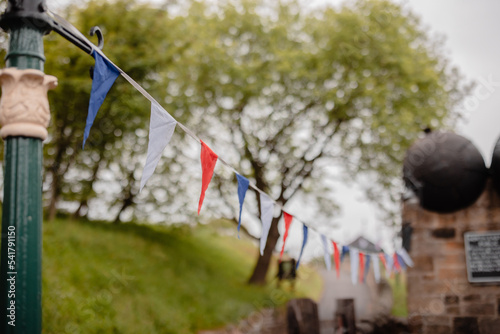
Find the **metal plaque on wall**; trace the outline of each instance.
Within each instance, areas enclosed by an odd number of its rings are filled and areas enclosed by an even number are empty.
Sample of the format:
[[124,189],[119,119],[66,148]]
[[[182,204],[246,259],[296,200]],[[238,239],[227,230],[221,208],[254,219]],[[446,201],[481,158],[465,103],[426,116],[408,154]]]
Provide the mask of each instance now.
[[464,237],[468,278],[469,282],[475,283],[494,282],[500,282],[500,231],[495,231],[493,232],[465,232]]

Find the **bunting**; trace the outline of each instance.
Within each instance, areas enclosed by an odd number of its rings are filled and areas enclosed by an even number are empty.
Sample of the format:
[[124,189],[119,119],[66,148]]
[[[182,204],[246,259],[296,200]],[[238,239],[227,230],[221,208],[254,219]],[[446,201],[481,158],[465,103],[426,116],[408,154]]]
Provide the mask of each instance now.
[[383,253],[379,253],[379,257],[382,262],[383,265],[385,270],[386,270],[386,273],[389,269],[387,263],[385,254]]
[[396,253],[394,253],[392,259],[393,263],[393,267],[396,272],[400,272],[401,271],[401,267]]
[[237,173],[236,174],[238,186],[237,192],[238,190],[239,206],[239,215],[237,231],[238,231],[238,238],[240,238],[239,233],[241,225],[241,218],[243,205],[247,190],[248,190],[249,184],[249,180],[241,175]]
[[330,271],[331,269],[331,260],[328,249],[328,244],[327,239],[325,235],[321,235],[321,239],[323,244],[324,254],[324,259],[327,270]]
[[[87,117],[82,147],[84,147],[97,114],[107,94],[120,74],[151,102],[151,114],[147,155],[140,184],[141,191],[154,172],[162,155],[163,151],[170,141],[177,124],[190,136],[201,143],[202,185],[198,208],[199,216],[206,192],[213,176],[215,166],[218,160],[225,165],[229,167],[236,173],[238,185],[239,211],[238,226],[238,239],[241,226],[241,218],[243,205],[246,194],[250,186],[260,193],[261,218],[263,226],[260,241],[260,254],[263,255],[273,216],[275,203],[283,209],[279,203],[274,202],[271,198],[241,175],[209,148],[206,144],[184,125],[178,122],[142,87],[122,70],[114,64],[98,49],[93,49],[91,54],[95,60],[95,65]],[[357,249],[351,249],[347,246],[343,246],[340,253],[336,242],[332,241],[337,278],[340,274],[340,265],[346,254],[350,252],[351,270],[351,279],[355,285],[358,277],[360,281],[365,282],[369,269],[371,260],[373,259],[375,280],[380,281],[380,270],[379,259],[383,262],[388,276],[393,269],[399,271],[407,266],[413,266],[413,262],[405,249],[395,253],[392,257],[381,253],[378,258],[375,254],[363,254]],[[283,211],[285,223],[285,230],[280,257],[281,261],[293,216]],[[331,260],[329,256],[327,237],[321,234],[324,252],[324,258],[327,269],[331,271]],[[308,237],[308,226],[303,222],[303,242],[296,266],[298,270]]]
[[401,256],[397,251],[395,254],[395,255],[398,263],[401,269],[404,270],[406,269],[406,264],[402,257]]
[[412,267],[414,266],[414,263],[410,256],[407,252],[405,248],[400,248],[402,249],[398,252],[400,256],[404,262],[407,266]]
[[307,242],[308,236],[308,229],[307,225],[303,224],[303,241],[300,253],[296,266],[296,270],[298,270],[300,263],[301,258],[303,254],[304,249]]
[[366,283],[366,278],[367,278],[370,266],[370,264],[371,256],[367,254],[365,257],[365,265],[363,279],[363,283]]
[[343,260],[345,256],[345,255],[349,253],[349,247],[347,246],[342,246],[342,252],[340,256],[340,262],[343,262]]
[[369,257],[371,257],[373,262],[373,266],[375,282],[378,283],[380,282],[380,270],[379,257],[376,255],[372,255]]
[[336,242],[332,241],[333,246],[334,250],[334,257],[336,272],[337,274],[337,278],[339,278],[340,274],[340,256],[337,244]]
[[358,277],[359,263],[360,258],[359,257],[359,250],[353,248],[349,250],[350,261],[351,267],[351,280],[354,286],[357,284]]
[[217,161],[218,157],[204,142],[200,140],[201,144],[201,152],[200,159],[201,157],[202,175],[202,187],[199,201],[198,212],[199,216],[205,195],[205,193],[212,178],[214,169]]
[[91,91],[88,112],[84,134],[82,149],[85,147],[85,144],[98,111],[104,101],[107,94],[117,78],[121,73],[98,53],[94,49],[91,54],[95,59],[95,64],[93,74],[93,78]]
[[386,262],[386,269],[387,267],[386,273],[386,277],[389,279],[394,269],[394,264],[393,257],[387,254],[384,254]]
[[364,254],[360,252],[359,253],[359,282],[362,283],[363,283],[364,279],[364,272],[365,268],[364,259]]
[[140,191],[141,191],[150,177],[151,177],[155,170],[161,157],[163,151],[170,141],[174,132],[177,122],[172,116],[159,105],[155,103],[151,103],[151,114],[149,136],[148,148],[146,162],[144,167],[140,185]]
[[279,261],[281,262],[284,251],[285,245],[286,240],[288,236],[289,231],[293,218],[294,217],[286,212],[283,212],[284,219],[285,225],[285,229],[284,233],[282,249],[281,249]]
[[260,192],[261,215],[262,227],[262,232],[260,240],[260,254],[263,255],[268,235],[273,217],[274,205],[274,201],[265,194]]

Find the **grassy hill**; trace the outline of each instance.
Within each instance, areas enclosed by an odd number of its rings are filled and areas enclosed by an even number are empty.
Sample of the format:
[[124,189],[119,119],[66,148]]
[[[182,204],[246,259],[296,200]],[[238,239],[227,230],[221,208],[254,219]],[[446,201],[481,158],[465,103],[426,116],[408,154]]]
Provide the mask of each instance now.
[[[283,303],[292,296],[288,290],[277,289],[273,283],[264,288],[245,285],[251,271],[258,248],[248,240],[239,240],[232,236],[226,237],[219,236],[212,225],[191,228],[187,226],[169,227],[131,224],[115,225],[99,222],[57,220],[44,224],[43,245],[43,333],[165,333],[180,334],[195,333],[201,329],[215,328],[227,323],[233,323],[262,307]],[[319,276],[310,270],[304,270],[307,274],[298,282],[296,295],[308,295],[317,299],[322,288]],[[277,270],[273,267],[269,275],[274,275]]]

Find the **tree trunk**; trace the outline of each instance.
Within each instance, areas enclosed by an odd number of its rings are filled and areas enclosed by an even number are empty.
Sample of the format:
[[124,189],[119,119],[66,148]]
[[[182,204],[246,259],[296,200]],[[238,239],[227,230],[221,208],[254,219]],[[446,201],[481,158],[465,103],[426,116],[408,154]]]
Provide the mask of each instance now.
[[62,133],[64,133],[65,127],[61,127],[60,131],[59,138],[55,137],[55,142],[58,143],[56,155],[49,169],[52,177],[51,192],[51,196],[48,211],[47,218],[49,222],[55,219],[57,212],[57,204],[61,195],[64,174],[67,172],[74,161],[76,154],[78,150],[74,149],[73,154],[67,157],[64,157],[64,153],[69,146],[69,142],[70,136],[68,140],[61,140]]
[[80,204],[76,211],[72,214],[74,219],[78,219],[83,217],[81,213],[83,209],[87,208],[87,211],[84,216],[86,217],[88,214],[88,202],[90,198],[93,193],[93,184],[98,180],[97,176],[100,169],[101,163],[103,159],[103,152],[99,152],[100,159],[93,165],[91,178],[88,181],[82,182],[82,187],[80,200]]
[[120,217],[123,211],[128,208],[131,204],[129,204],[125,201],[124,201],[120,209],[113,222],[115,224],[117,224],[121,223]]
[[269,268],[274,250],[280,235],[278,229],[278,223],[280,219],[281,215],[279,217],[275,217],[272,222],[263,255],[258,254],[258,258],[252,274],[248,282],[249,284],[262,285],[266,284],[266,278]]
[[82,199],[80,202],[80,204],[76,211],[73,213],[72,217],[73,219],[77,219],[82,218],[88,214],[88,209],[84,216],[82,216],[82,210],[85,208],[89,209],[88,208],[88,204],[87,199]]
[[137,194],[138,194],[138,190],[135,189],[134,185],[135,181],[134,176],[134,170],[130,170],[127,176],[127,184],[123,190],[121,192],[125,194],[122,200],[122,205],[113,223],[115,224],[119,224],[121,222],[120,217],[123,212],[129,207],[133,205],[134,205],[134,201]]

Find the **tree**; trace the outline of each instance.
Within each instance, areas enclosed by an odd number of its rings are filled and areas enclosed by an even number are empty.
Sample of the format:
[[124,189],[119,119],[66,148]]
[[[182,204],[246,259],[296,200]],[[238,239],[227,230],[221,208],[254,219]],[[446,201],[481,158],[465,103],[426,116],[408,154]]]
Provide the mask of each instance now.
[[[367,190],[369,194],[382,189],[392,197],[399,186],[400,165],[406,149],[426,126],[439,127],[451,119],[453,107],[461,100],[464,91],[457,71],[451,68],[437,45],[427,37],[418,20],[408,9],[388,1],[359,1],[345,5],[338,9],[328,8],[316,11],[306,11],[294,0],[268,5],[263,2],[242,0],[214,5],[196,2],[189,7],[185,22],[185,40],[191,41],[188,51],[178,59],[176,75],[170,75],[169,84],[176,105],[173,110],[182,110],[190,116],[185,122],[205,137],[214,149],[224,152],[224,158],[285,208],[295,198],[313,198],[324,215],[333,214],[336,207],[326,195],[330,189],[327,181],[330,166],[341,167],[346,177],[369,175],[375,180]],[[259,256],[249,283],[264,284],[272,254],[279,238],[278,224],[281,214],[273,218],[263,257]],[[217,187],[221,196],[234,196],[234,184],[221,182]],[[233,219],[237,209],[224,210]],[[388,197],[378,192],[377,198]]]
[[[258,0],[237,0],[217,3],[192,1],[169,5],[164,11],[146,4],[137,5],[131,0],[121,0],[108,3],[90,2],[86,8],[70,8],[68,13],[84,32],[95,22],[105,29],[105,50],[112,60],[148,89],[174,117],[192,129],[230,164],[293,214],[300,208],[290,207],[294,202],[307,200],[316,204],[323,217],[334,215],[337,209],[329,180],[332,165],[341,170],[347,179],[367,174],[373,181],[367,187],[367,195],[383,204],[395,198],[399,185],[400,165],[407,147],[425,127],[451,124],[453,107],[463,98],[464,90],[458,71],[451,68],[436,42],[428,38],[417,18],[406,8],[387,1],[365,0],[347,4],[337,9],[306,10],[293,0],[268,4]],[[51,139],[46,148],[46,164],[50,171],[46,181],[52,181],[51,204],[61,199],[79,202],[78,216],[94,194],[97,183],[119,184],[108,203],[117,204],[117,222],[124,211],[141,202],[134,212],[135,216],[146,215],[152,210],[167,215],[171,213],[164,203],[178,211],[192,198],[181,191],[188,186],[190,165],[186,163],[193,149],[183,149],[192,142],[178,131],[144,194],[137,195],[140,162],[144,155],[149,104],[126,83],[117,81],[100,112],[85,152],[80,150],[91,79],[82,76],[93,61],[72,47],[61,53],[61,38],[51,37],[47,44],[47,73],[61,74],[57,96],[52,93],[51,106],[55,112]],[[232,174],[223,172],[212,180],[221,200],[212,202],[206,201],[205,207],[216,208],[219,214],[235,221],[237,210],[234,206],[234,183],[224,180]],[[258,258],[249,283],[263,284],[279,237],[280,214],[273,219],[264,254]],[[254,191],[253,203],[258,203],[259,193]],[[104,181],[103,174],[112,175]]]

